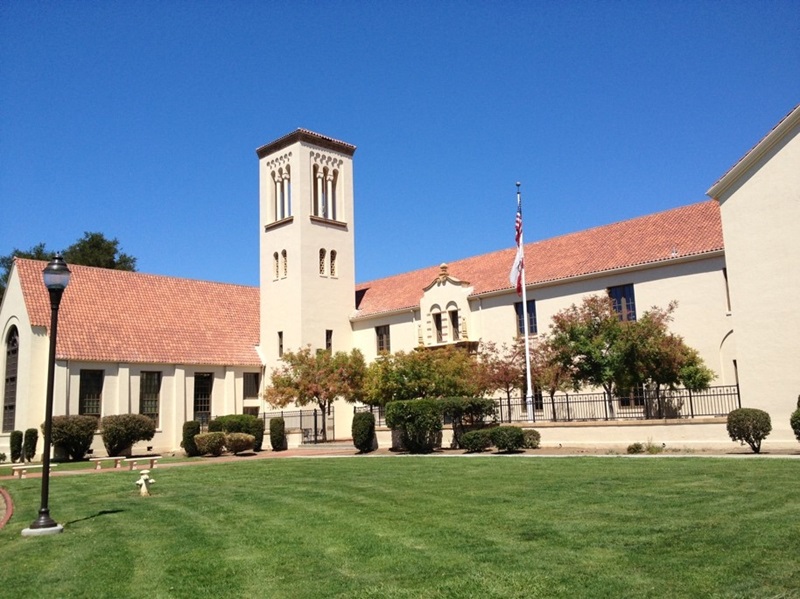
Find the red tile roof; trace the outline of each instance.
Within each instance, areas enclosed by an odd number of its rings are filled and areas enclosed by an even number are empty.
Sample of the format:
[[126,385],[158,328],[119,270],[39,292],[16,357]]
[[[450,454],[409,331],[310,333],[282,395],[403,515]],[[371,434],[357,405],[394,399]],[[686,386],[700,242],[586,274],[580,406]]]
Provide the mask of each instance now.
[[[259,292],[258,288],[71,265],[72,276],[62,300],[59,316],[57,355],[60,359],[131,363],[219,365],[261,365],[255,347],[259,341]],[[42,282],[42,272],[45,262],[16,258],[15,265],[19,274],[27,309],[32,325],[50,328],[50,309],[48,293]]]
[[[528,285],[547,283],[579,276],[597,274],[622,268],[661,262],[719,251],[724,248],[718,203],[712,200],[537,242],[525,243],[526,280]],[[359,284],[356,288],[358,317],[419,306],[423,288],[439,275],[439,265]],[[512,288],[508,278],[516,248],[511,248],[448,263],[448,271],[451,276],[473,284],[473,295]],[[672,256],[673,249],[678,256]]]

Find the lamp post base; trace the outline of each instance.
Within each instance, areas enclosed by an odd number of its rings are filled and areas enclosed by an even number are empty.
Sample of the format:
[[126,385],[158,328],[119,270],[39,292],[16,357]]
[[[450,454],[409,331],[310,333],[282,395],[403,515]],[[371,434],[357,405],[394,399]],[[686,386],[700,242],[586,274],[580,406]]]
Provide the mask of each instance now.
[[63,526],[56,524],[55,526],[44,528],[26,528],[21,531],[22,536],[40,536],[57,534],[63,532]]

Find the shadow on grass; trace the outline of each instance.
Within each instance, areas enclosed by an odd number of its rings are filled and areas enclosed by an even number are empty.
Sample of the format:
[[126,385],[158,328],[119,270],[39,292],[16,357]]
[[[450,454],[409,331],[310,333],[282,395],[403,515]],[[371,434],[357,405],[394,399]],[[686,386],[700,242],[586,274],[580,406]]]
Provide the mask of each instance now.
[[93,519],[101,516],[114,514],[123,512],[126,510],[118,509],[111,510],[102,510],[93,515],[78,519],[67,522],[64,524],[73,524],[84,521]]

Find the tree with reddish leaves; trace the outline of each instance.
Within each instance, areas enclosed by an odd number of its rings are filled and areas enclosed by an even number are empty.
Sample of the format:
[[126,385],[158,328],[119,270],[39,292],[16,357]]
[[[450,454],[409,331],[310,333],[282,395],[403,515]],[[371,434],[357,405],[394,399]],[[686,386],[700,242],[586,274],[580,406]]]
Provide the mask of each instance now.
[[[282,357],[282,365],[272,371],[271,384],[265,391],[265,398],[272,406],[281,407],[294,403],[299,406],[316,404],[324,414],[329,413],[332,404],[338,397],[350,402],[360,401],[363,397],[364,380],[366,371],[365,361],[360,351],[354,348],[349,354],[344,352],[314,351],[308,346],[296,352],[286,351]],[[322,437],[326,441],[326,419],[323,418]]]

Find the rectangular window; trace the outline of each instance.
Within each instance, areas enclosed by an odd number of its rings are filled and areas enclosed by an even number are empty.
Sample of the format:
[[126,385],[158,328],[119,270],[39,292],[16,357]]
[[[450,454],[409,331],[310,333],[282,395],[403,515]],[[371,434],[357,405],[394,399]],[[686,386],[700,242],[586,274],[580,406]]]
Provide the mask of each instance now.
[[211,408],[211,398],[213,386],[213,373],[196,373],[194,376],[194,419],[203,425],[207,425],[210,418]]
[[375,327],[376,338],[377,342],[377,349],[378,353],[391,351],[390,336],[390,329],[389,325],[384,325]]
[[244,393],[243,397],[246,399],[258,398],[259,387],[260,383],[260,373],[244,373]]
[[284,345],[283,332],[279,330],[278,335],[278,356],[282,358],[284,351]]
[[259,408],[257,407],[243,407],[243,414],[248,415],[250,415],[258,417],[259,413]]
[[[527,300],[527,309],[529,324],[529,333],[533,335],[538,333],[536,315],[535,300]],[[514,304],[517,326],[517,336],[524,336],[525,332],[524,319],[524,315],[522,307],[522,302],[517,302]]]
[[434,313],[433,316],[433,320],[435,331],[435,338],[437,343],[443,343],[442,318],[441,313]]
[[84,415],[101,416],[101,405],[104,374],[103,370],[82,370],[80,372],[79,397],[79,414]]
[[326,330],[325,335],[325,349],[328,351],[332,351],[333,341],[333,331],[331,330]]
[[451,336],[451,341],[458,341],[460,338],[460,326],[459,315],[458,310],[450,310],[449,313]]
[[636,315],[634,294],[633,283],[624,285],[609,287],[607,292],[613,303],[614,309],[618,314],[621,321],[636,321]]
[[140,406],[140,414],[148,416],[158,425],[159,417],[160,390],[162,375],[161,371],[142,371],[140,375],[140,392],[139,396]]
[[723,268],[723,274],[725,286],[726,296],[726,300],[727,312],[730,313],[731,311],[730,293],[729,288],[729,283],[727,271],[727,268]]

